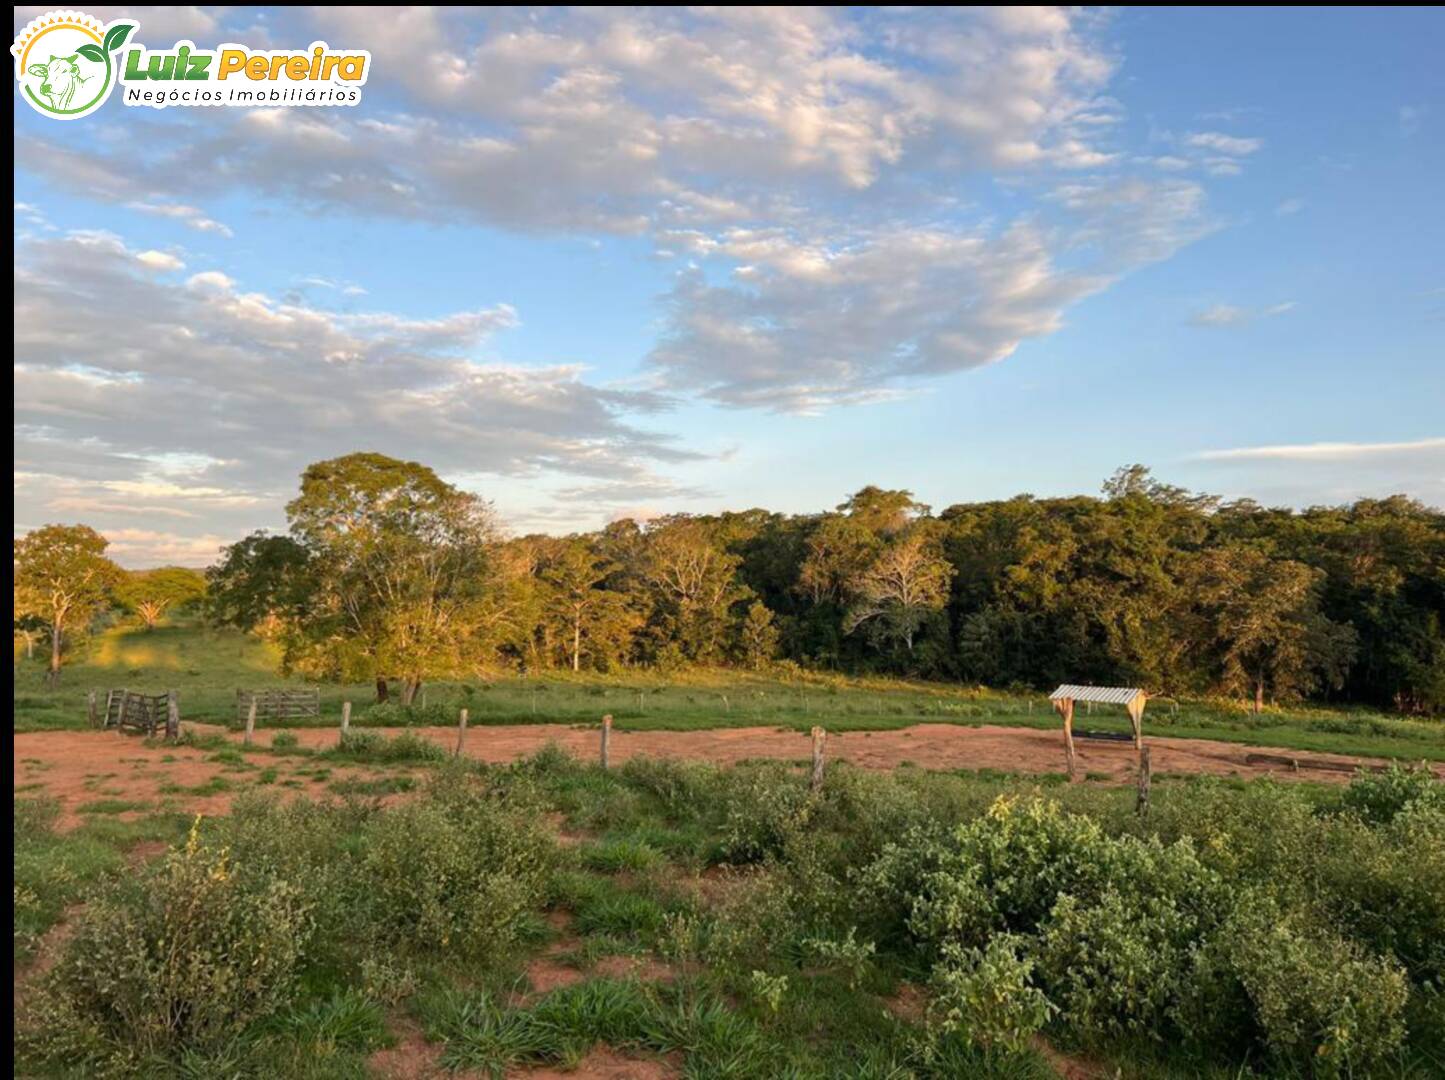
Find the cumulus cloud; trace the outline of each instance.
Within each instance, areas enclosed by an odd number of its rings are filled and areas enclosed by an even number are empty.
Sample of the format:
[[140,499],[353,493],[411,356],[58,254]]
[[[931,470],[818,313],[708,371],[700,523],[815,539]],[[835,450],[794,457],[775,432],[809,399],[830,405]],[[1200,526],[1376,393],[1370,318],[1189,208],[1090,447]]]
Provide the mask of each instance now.
[[[1106,15],[1054,8],[969,10],[761,9],[452,10],[339,7],[313,11],[316,32],[334,43],[365,42],[387,75],[390,111],[262,109],[135,119],[167,137],[77,148],[28,134],[16,143],[22,166],[60,185],[205,228],[204,200],[236,189],[326,212],[497,225],[513,230],[641,235],[683,267],[664,300],[663,334],[644,362],[662,386],[732,406],[805,411],[905,394],[929,377],[992,363],[1062,326],[1067,307],[1131,270],[1169,255],[1210,228],[1201,184],[1179,176],[1140,178],[1119,144],[1122,107],[1107,91],[1118,60],[1105,40]],[[1209,131],[1178,139],[1182,156],[1156,158],[1157,167],[1226,172],[1261,140]],[[957,192],[973,176],[1007,178],[1018,209],[1002,219],[961,202]],[[202,270],[192,280],[197,289],[233,287]]]
[[507,304],[426,319],[379,312],[337,314],[251,292],[223,272],[208,269],[179,282],[156,274],[120,238],[108,233],[80,232],[22,243],[15,268],[16,522],[38,523],[61,514],[134,508],[123,528],[154,514],[203,516],[208,526],[255,527],[260,507],[279,507],[305,463],[362,448],[425,461],[446,475],[525,477],[562,475],[597,484],[640,484],[665,492],[670,485],[654,470],[699,457],[634,420],[667,409],[669,402],[655,392],[594,387],[576,365],[528,367],[473,360],[476,350],[519,319]]
[[1237,158],[1251,155],[1263,147],[1264,143],[1262,139],[1251,137],[1242,137],[1216,132],[1199,132],[1186,135],[1183,141],[1186,146],[1207,150],[1230,157]]
[[185,264],[181,259],[173,254],[156,250],[144,250],[135,255],[136,260],[148,268],[157,271],[172,271],[184,268]]
[[25,166],[65,185],[204,227],[205,214],[182,217],[194,199],[236,186],[293,197],[315,206],[441,220],[472,219],[507,227],[642,232],[667,219],[697,222],[775,213],[789,199],[872,190],[921,169],[1094,169],[1114,161],[1109,131],[1118,106],[1101,93],[1116,63],[1093,31],[1095,17],[1048,9],[1026,14],[777,9],[486,10],[331,8],[313,12],[317,30],[336,42],[366,42],[403,102],[393,115],[304,115],[308,110],[218,110],[199,123],[189,118],[151,119],[182,138],[78,149],[52,138],[26,137],[17,148]]

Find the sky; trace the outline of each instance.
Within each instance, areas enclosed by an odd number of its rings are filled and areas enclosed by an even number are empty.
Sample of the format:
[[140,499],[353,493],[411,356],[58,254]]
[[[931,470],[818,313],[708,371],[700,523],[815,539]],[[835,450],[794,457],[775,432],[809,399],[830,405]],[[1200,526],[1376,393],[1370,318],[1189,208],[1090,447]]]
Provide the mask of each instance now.
[[[135,18],[139,44],[369,50],[373,66],[356,107],[145,109],[112,98],[90,117],[58,123],[15,98],[15,531],[76,520],[101,530],[122,565],[210,564],[221,547],[258,528],[285,529],[284,507],[307,463],[364,449],[418,461],[492,501],[512,533],[584,531],[621,517],[759,507],[799,514],[830,509],[864,484],[906,488],[933,507],[998,498],[1093,493],[1116,467],[1140,461],[1172,485],[1296,508],[1399,493],[1445,506],[1445,81],[1442,9],[508,9],[86,8],[97,19]],[[16,32],[44,9],[16,8]]]

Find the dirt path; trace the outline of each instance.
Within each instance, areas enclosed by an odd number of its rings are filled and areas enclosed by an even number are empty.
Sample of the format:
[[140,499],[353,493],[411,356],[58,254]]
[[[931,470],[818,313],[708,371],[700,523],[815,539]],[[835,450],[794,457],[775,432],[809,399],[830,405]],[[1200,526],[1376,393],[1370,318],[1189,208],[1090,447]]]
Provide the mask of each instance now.
[[[18,792],[44,792],[61,800],[63,828],[84,819],[84,810],[107,800],[138,803],[136,811],[120,811],[121,818],[165,805],[191,813],[224,814],[236,792],[258,784],[265,769],[276,770],[268,788],[284,796],[324,793],[336,780],[377,776],[373,770],[319,763],[306,756],[248,755],[246,770],[214,760],[214,752],[180,747],[147,747],[138,739],[111,732],[79,731],[16,734],[13,740],[14,784]],[[1009,772],[1060,773],[1065,767],[1059,732],[995,726],[969,727],[928,723],[894,731],[833,733],[827,740],[828,760],[844,760],[861,767],[885,769],[908,763],[927,769],[989,768]],[[1345,783],[1349,773],[1308,769],[1308,763],[1379,764],[1376,760],[1201,740],[1150,736],[1154,774],[1203,774]],[[732,763],[748,759],[804,760],[810,754],[808,735],[771,726],[690,731],[613,732],[610,755],[614,763],[639,755]],[[477,726],[467,733],[466,754],[495,764],[510,761],[554,743],[585,760],[596,758],[598,730],[566,725]],[[1135,755],[1129,743],[1081,739],[1077,742],[1080,774],[1105,782],[1128,782],[1134,775]],[[294,730],[300,744],[317,749],[335,744],[333,729]],[[1307,766],[1298,772],[1278,765],[1248,763],[1247,756],[1260,753],[1296,758]],[[456,744],[454,728],[426,728],[413,731],[450,749]],[[268,745],[273,732],[257,732],[257,743]],[[393,737],[397,730],[371,729]],[[1435,772],[1445,778],[1445,766],[1436,765]]]

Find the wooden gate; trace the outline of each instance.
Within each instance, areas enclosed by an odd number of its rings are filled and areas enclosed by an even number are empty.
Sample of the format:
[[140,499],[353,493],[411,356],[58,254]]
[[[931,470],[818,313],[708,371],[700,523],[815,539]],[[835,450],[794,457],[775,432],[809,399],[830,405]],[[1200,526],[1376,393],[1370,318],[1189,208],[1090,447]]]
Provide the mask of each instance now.
[[252,700],[256,704],[256,717],[258,721],[294,720],[320,717],[319,688],[308,688],[275,688],[259,690],[236,689],[236,716],[238,723],[244,723],[247,719]]
[[152,737],[159,731],[163,731],[166,737],[173,739],[179,736],[179,718],[178,697],[175,690],[153,696],[124,689],[108,691],[104,722],[105,728],[138,730]]

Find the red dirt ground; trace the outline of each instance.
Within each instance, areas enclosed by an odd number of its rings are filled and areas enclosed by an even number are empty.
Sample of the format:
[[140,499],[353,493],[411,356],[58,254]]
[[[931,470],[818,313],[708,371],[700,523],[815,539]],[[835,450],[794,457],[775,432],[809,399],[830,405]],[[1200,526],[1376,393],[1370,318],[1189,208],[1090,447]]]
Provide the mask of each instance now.
[[[48,793],[61,801],[63,829],[84,820],[78,809],[87,802],[108,798],[169,805],[189,813],[224,814],[236,790],[254,785],[256,772],[226,773],[223,763],[207,761],[212,752],[181,747],[145,747],[140,740],[113,732],[72,731],[15,734],[13,756],[15,786]],[[827,758],[883,770],[908,763],[927,769],[988,768],[1011,772],[1058,773],[1066,766],[1059,732],[994,726],[969,727],[930,723],[892,731],[833,733],[827,739]],[[1349,773],[1308,769],[1308,763],[1379,764],[1378,760],[1250,746],[1217,741],[1149,736],[1155,774],[1204,774],[1345,783]],[[770,726],[692,731],[613,732],[609,756],[614,763],[639,755],[728,763],[761,758],[801,761],[810,755],[808,735]],[[586,760],[597,754],[598,730],[566,725],[479,726],[468,731],[465,750],[470,757],[493,763],[512,761],[553,743]],[[1077,740],[1079,773],[1119,783],[1132,780],[1136,757],[1130,743]],[[307,757],[259,755],[249,758],[251,764],[279,769],[278,782],[268,788],[280,795],[324,793],[328,782],[345,777],[374,775],[365,769],[332,766],[328,781],[292,776],[295,770],[316,767]],[[194,788],[219,775],[233,781],[234,791],[205,795],[160,792],[166,782]],[[334,744],[338,734],[332,729],[295,729],[301,745],[318,748]],[[1275,753],[1300,760],[1302,770],[1246,763],[1250,753]],[[456,731],[448,727],[411,730],[450,749],[455,746]],[[257,742],[268,746],[272,732],[257,732]],[[300,787],[282,785],[288,778],[301,781]],[[375,729],[390,737],[399,730]],[[1445,779],[1445,765],[1434,768]]]

